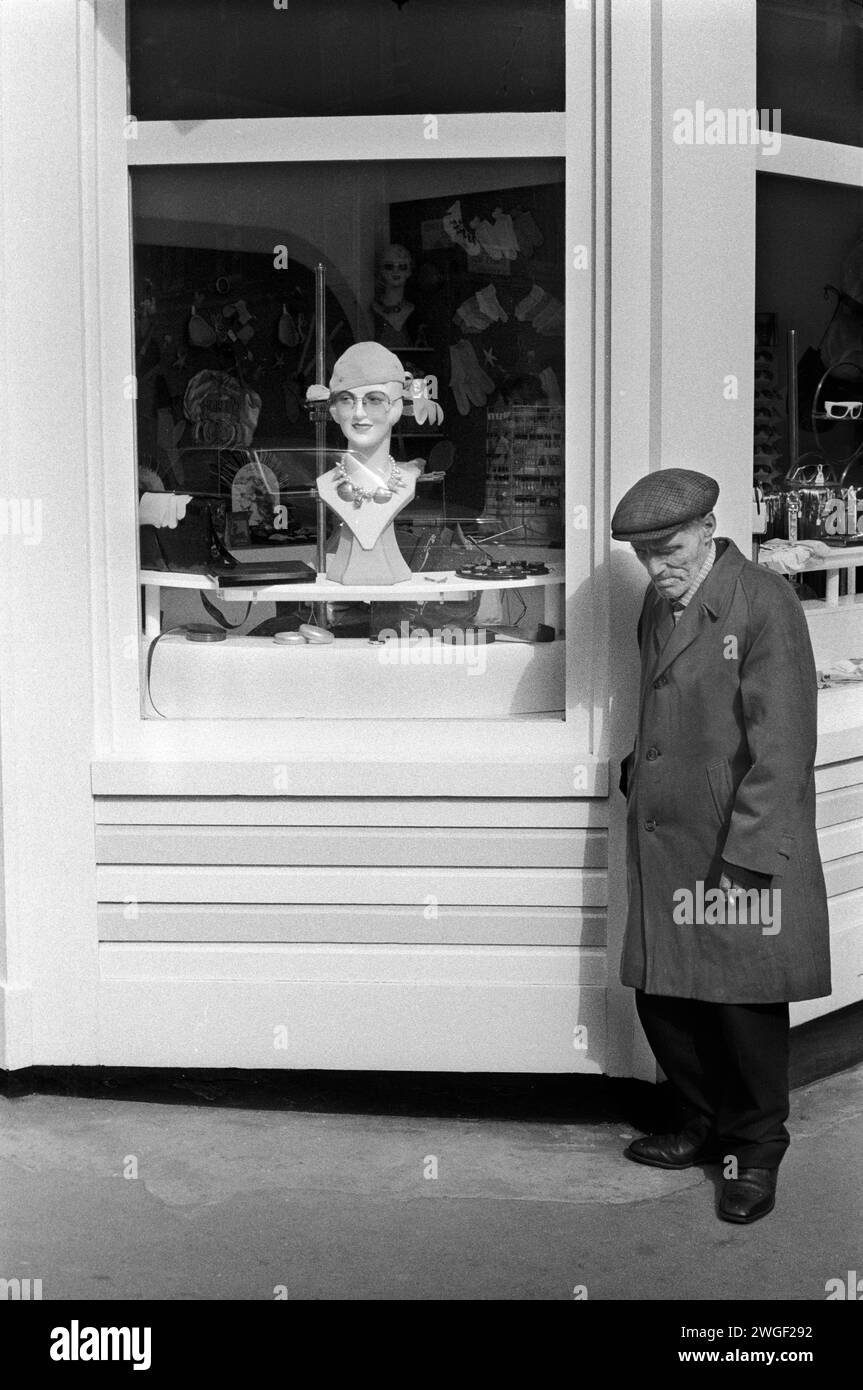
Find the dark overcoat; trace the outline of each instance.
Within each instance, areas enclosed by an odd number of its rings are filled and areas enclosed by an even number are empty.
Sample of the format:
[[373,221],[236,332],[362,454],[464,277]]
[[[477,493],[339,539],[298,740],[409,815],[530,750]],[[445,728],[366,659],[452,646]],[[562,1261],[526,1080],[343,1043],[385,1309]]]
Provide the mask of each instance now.
[[[620,788],[626,793],[629,906],[621,966],[621,981],[649,993],[728,1003],[764,1003],[816,998],[830,993],[829,925],[825,885],[816,837],[814,768],[817,730],[817,680],[806,620],[797,596],[784,578],[746,559],[732,541],[718,539],[716,563],[675,626],[668,601],[649,585],[637,630],[642,660],[639,727],[635,749],[624,762]],[[737,921],[691,920],[727,865],[769,877],[770,905],[760,919],[757,907]],[[687,900],[695,910],[686,921]]]

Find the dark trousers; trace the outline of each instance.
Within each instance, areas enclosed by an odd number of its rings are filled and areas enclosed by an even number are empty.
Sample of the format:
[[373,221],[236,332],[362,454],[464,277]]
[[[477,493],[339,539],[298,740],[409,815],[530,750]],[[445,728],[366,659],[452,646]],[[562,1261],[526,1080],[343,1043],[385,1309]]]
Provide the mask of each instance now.
[[647,994],[636,989],[636,1005],[645,1035],[661,1068],[683,1101],[687,1130],[717,1137],[723,1154],[736,1154],[740,1167],[778,1168],[790,1140],[785,1121],[788,1116],[789,1009],[787,1003],[759,1004],[726,1004]]

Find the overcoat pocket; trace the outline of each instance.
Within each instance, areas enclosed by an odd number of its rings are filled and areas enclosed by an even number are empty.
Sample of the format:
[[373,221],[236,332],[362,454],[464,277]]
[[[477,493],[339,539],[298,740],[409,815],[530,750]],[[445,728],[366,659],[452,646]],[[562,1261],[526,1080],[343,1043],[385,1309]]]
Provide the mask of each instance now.
[[713,803],[720,823],[724,823],[730,811],[734,789],[729,759],[722,759],[709,764],[706,769],[706,775]]
[[634,756],[634,749],[620,764],[619,790],[628,800],[630,785],[630,778]]

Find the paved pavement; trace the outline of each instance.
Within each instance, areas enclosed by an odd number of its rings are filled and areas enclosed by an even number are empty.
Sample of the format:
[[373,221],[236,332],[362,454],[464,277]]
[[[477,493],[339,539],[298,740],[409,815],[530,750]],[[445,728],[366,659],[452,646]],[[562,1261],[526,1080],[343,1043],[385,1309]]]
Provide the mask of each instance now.
[[329,1112],[324,1109],[246,1108],[40,1094],[0,1099],[0,1277],[42,1279],[43,1299],[272,1300],[277,1289],[298,1300],[571,1300],[581,1286],[593,1300],[824,1300],[826,1281],[863,1268],[863,1067],[856,1067],[793,1092],[792,1147],[781,1170],[777,1209],[751,1228],[728,1225],[715,1216],[720,1170],[714,1167],[671,1173],[631,1164],[620,1153],[635,1130],[613,1115],[551,1119]]

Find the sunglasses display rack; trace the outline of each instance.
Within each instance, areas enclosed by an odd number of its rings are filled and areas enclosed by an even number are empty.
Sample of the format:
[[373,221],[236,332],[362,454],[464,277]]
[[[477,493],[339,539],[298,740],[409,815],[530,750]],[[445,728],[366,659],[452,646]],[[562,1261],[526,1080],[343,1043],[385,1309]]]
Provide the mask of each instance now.
[[756,340],[755,358],[754,403],[754,480],[756,486],[766,487],[780,479],[783,470],[780,443],[781,405],[776,372],[776,350],[772,343]]
[[500,517],[502,525],[524,525],[526,537],[559,540],[562,531],[563,485],[563,412],[557,407],[546,404],[530,405],[514,405],[504,410],[489,412],[486,441],[486,514]]

